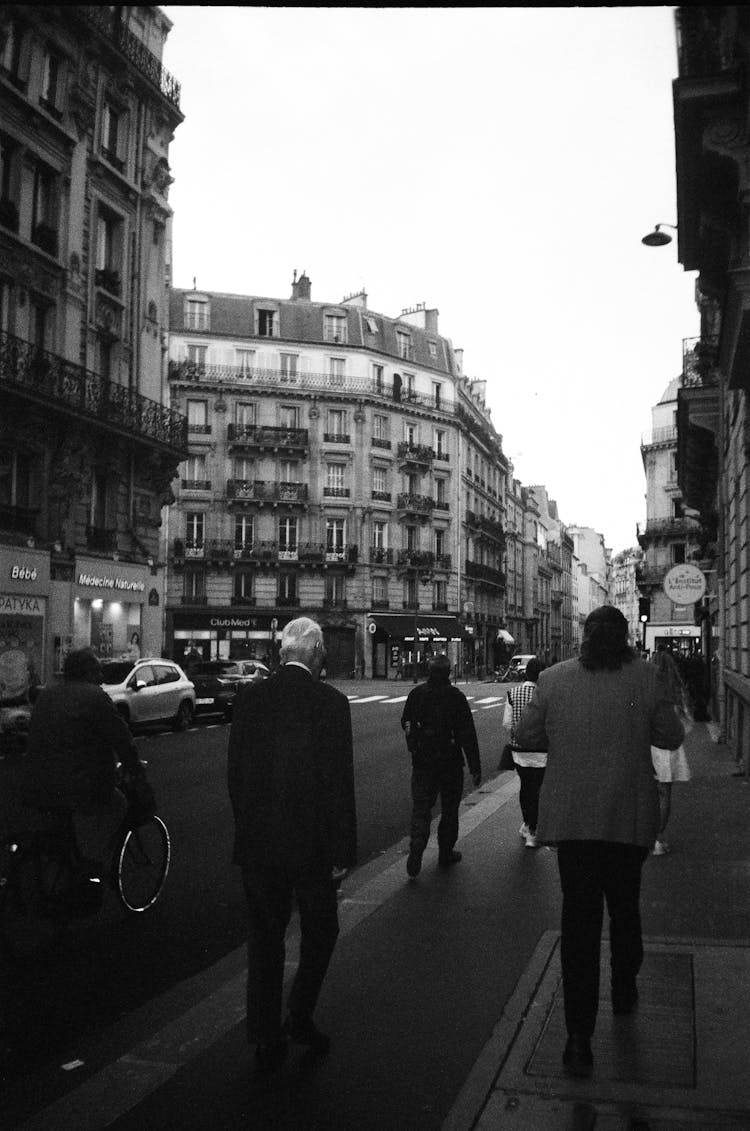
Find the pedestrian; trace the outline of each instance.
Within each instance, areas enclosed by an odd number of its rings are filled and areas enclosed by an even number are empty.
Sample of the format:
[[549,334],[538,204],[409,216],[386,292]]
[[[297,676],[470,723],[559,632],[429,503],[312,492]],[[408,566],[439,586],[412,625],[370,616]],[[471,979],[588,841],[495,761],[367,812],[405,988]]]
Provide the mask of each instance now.
[[540,675],[534,695],[518,725],[515,736],[522,746],[535,749],[547,744],[548,758],[540,796],[537,834],[540,842],[556,846],[562,893],[561,958],[565,1020],[568,1036],[563,1055],[563,1069],[571,1076],[590,1076],[594,1065],[591,1044],[598,1008],[600,950],[604,899],[609,913],[612,1010],[617,1015],[631,1014],[638,1001],[637,977],[643,958],[640,911],[640,881],[642,866],[656,837],[659,820],[659,803],[651,756],[651,745],[672,749],[680,745],[684,732],[659,673],[652,664],[635,663],[635,653],[628,645],[628,621],[616,607],[608,605],[593,610],[586,619],[580,657],[557,664]]
[[547,758],[546,750],[526,750],[519,746],[516,736],[516,727],[532,697],[539,676],[546,666],[535,655],[527,661],[523,683],[507,693],[502,726],[510,730],[510,743],[513,761],[520,780],[519,798],[523,822],[518,834],[524,839],[526,848],[536,848],[538,844],[536,833],[537,825],[539,793],[542,786]]
[[[287,1056],[289,1041],[307,1046],[314,1054],[325,1054],[331,1040],[318,1029],[312,1017],[338,935],[337,887],[342,872],[356,863],[356,830],[351,713],[346,695],[318,679],[325,657],[322,630],[316,622],[303,616],[288,623],[281,634],[280,668],[267,679],[242,688],[235,698],[228,753],[228,783],[235,824],[233,861],[241,866],[248,910],[247,1036],[261,1071],[278,1068]],[[288,1016],[281,1022],[286,935],[294,895],[299,912],[301,935],[299,964],[288,998]]]
[[401,720],[412,759],[410,848],[407,860],[407,875],[413,879],[419,874],[423,855],[429,838],[432,810],[440,796],[441,814],[437,832],[440,868],[447,868],[461,860],[462,854],[455,850],[459,824],[458,812],[463,792],[463,760],[465,756],[475,787],[481,783],[481,764],[474,721],[465,694],[450,682],[450,659],[440,653],[430,662],[427,681],[412,689],[407,698]]
[[31,715],[21,785],[24,804],[40,809],[67,808],[72,811],[76,840],[83,856],[97,875],[105,875],[127,810],[126,796],[116,785],[116,762],[120,762],[132,778],[145,778],[145,768],[141,762],[130,730],[102,685],[102,665],[93,649],[86,647],[70,651],[64,660],[62,681],[42,689],[37,696]]
[[[674,781],[688,781],[691,776],[684,747],[681,743],[676,749],[670,750],[652,746],[652,757],[659,795],[660,813],[659,829],[652,850],[653,855],[658,856],[668,853],[671,849],[665,837],[666,828],[671,814],[672,786]],[[670,700],[674,705],[687,733],[693,724],[689,714],[687,690],[674,659],[667,649],[660,645],[652,658],[652,663],[661,672]]]

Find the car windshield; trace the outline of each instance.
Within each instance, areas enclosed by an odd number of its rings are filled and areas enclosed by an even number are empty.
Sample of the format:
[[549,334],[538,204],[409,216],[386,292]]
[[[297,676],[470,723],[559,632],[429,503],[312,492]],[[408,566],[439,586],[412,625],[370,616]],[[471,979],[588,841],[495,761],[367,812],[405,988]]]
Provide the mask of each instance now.
[[102,665],[102,684],[115,685],[124,682],[135,666],[132,661],[113,661]]
[[230,662],[214,661],[195,665],[192,669],[192,674],[218,675],[219,674],[239,674],[238,664]]

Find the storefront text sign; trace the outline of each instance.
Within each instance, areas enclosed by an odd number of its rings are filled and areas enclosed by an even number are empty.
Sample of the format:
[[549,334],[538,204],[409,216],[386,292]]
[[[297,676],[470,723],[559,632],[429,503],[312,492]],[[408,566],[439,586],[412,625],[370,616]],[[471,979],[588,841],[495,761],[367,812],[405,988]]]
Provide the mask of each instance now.
[[97,576],[86,573],[79,573],[77,581],[78,585],[91,588],[136,592],[141,593],[145,591],[145,583],[141,581],[132,581],[122,577],[115,577]]
[[706,578],[702,571],[696,566],[687,563],[675,566],[669,570],[664,579],[663,587],[666,595],[674,604],[683,605],[690,605],[702,599],[706,591]]

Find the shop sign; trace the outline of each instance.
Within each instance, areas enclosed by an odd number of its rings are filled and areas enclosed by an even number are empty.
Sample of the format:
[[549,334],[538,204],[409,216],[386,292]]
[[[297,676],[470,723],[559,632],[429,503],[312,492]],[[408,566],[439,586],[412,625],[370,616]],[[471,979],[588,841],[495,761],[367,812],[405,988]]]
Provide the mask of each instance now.
[[94,575],[80,572],[76,580],[79,586],[98,589],[108,589],[140,593],[145,592],[145,583],[141,581],[135,581],[119,576],[111,577]]
[[704,573],[695,565],[687,563],[672,567],[664,577],[663,588],[666,595],[675,605],[690,605],[702,599],[706,591],[706,579]]
[[26,592],[33,590],[46,593],[50,578],[49,571],[49,555],[36,551],[27,551],[20,548],[0,551],[0,563],[2,570],[0,574],[0,585],[10,591],[17,592]]
[[28,596],[0,594],[0,701],[17,701],[28,694],[29,689],[41,682],[46,601],[42,598]]

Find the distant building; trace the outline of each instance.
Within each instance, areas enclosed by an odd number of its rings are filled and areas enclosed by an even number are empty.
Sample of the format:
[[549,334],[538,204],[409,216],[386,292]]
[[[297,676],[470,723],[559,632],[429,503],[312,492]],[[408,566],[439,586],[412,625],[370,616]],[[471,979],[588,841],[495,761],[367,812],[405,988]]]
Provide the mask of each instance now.
[[628,622],[631,640],[634,645],[642,641],[643,631],[639,616],[639,592],[636,580],[636,574],[643,561],[644,553],[639,547],[622,550],[613,557],[611,571],[611,603],[620,609]]

